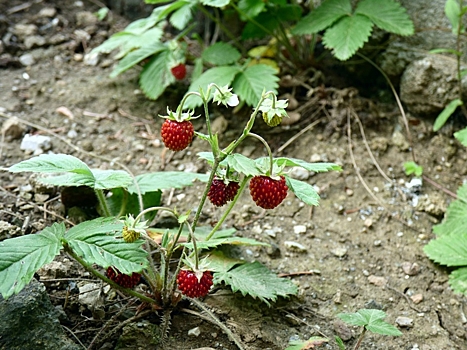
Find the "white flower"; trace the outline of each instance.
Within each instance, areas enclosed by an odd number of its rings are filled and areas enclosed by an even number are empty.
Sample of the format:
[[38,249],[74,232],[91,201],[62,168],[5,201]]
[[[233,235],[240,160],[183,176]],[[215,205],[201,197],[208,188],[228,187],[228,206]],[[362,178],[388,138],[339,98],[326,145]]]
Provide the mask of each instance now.
[[217,102],[219,106],[221,103],[225,106],[235,107],[239,104],[239,100],[237,95],[231,92],[232,88],[229,88],[228,85],[224,85],[226,86],[220,88],[216,88],[214,93],[213,96],[213,102]]

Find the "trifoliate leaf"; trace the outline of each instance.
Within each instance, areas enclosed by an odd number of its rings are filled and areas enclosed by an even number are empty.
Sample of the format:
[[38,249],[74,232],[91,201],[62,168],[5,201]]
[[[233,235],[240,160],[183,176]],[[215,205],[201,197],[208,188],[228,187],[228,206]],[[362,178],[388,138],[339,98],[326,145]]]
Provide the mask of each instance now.
[[293,30],[293,34],[310,34],[317,33],[329,27],[344,16],[349,16],[352,11],[350,0],[326,0],[317,8],[301,19]]
[[[169,171],[165,172],[146,173],[136,176],[136,179],[139,186],[139,189],[143,195],[147,192],[153,192],[165,189],[177,188],[181,188],[193,185],[194,181],[197,180],[204,182],[208,180],[209,176],[206,174],[191,173],[187,172]],[[136,193],[139,191],[133,183],[128,188],[128,193]]]
[[305,182],[298,180],[293,179],[287,176],[285,176],[287,187],[302,201],[308,205],[318,206],[320,198],[315,188],[311,185]]
[[205,61],[217,66],[228,65],[233,63],[237,61],[241,57],[241,53],[237,49],[231,45],[223,42],[217,42],[204,50],[202,54],[202,59]]
[[454,133],[454,137],[463,145],[466,147],[467,147],[467,128],[465,128],[459,131]]
[[247,176],[253,176],[262,174],[256,165],[255,161],[241,154],[235,153],[226,157],[226,161],[230,168],[234,170]]
[[462,293],[467,295],[467,267],[463,267],[453,271],[450,275],[449,279],[449,283],[454,292],[458,293]]
[[404,170],[406,175],[409,176],[413,174],[414,175],[418,177],[422,176],[423,172],[423,167],[412,161],[408,161],[403,164]]
[[[212,68],[204,72],[199,78],[192,82],[188,90],[197,92],[201,87],[205,92],[209,84],[214,83],[219,86],[223,86],[228,85],[230,86],[235,77],[239,72],[239,68],[235,66],[221,66]],[[186,100],[184,105],[184,109],[191,109],[201,105],[202,101],[199,97],[193,96],[189,96]]]
[[81,160],[73,156],[65,154],[42,154],[42,155],[23,161],[12,166],[8,170],[11,172],[27,172],[50,173],[56,173],[67,172],[79,174],[86,176],[93,177],[93,175],[89,167]]
[[109,38],[100,45],[93,49],[89,54],[108,53],[122,46],[132,39],[135,35],[131,33],[122,31],[124,32],[120,32],[116,33]]
[[327,29],[323,37],[323,42],[327,48],[332,49],[332,52],[335,57],[341,60],[346,60],[356,53],[357,50],[363,46],[370,36],[373,24],[369,18],[359,14],[348,16],[342,18],[335,24],[331,27]]
[[382,320],[376,320],[365,326],[367,327],[365,328],[374,333],[382,335],[395,336],[400,336],[403,334],[396,327]]
[[[197,249],[210,249],[218,247],[222,245],[245,246],[269,246],[269,244],[262,242],[258,241],[254,239],[243,237],[229,237],[225,238],[212,238],[208,241],[196,241]],[[193,243],[191,242],[189,243],[182,244],[188,247],[188,248],[193,249]]]
[[133,51],[126,55],[123,59],[119,61],[118,65],[115,68],[110,75],[111,78],[113,78],[125,71],[134,66],[143,60],[149,57],[166,49],[165,45],[161,43],[156,41],[157,42],[152,42],[147,45],[143,46],[140,48]]
[[128,40],[120,46],[120,51],[113,57],[116,59],[120,59],[136,49],[142,47],[146,45],[150,42],[156,42],[160,41],[161,37],[162,37],[163,31],[160,27],[154,27],[139,35],[135,35]]
[[139,272],[147,266],[147,251],[141,248],[143,240],[138,240],[132,243],[127,243],[121,238],[116,237],[122,232],[123,224],[114,218],[99,218],[94,220],[81,223],[73,227],[66,233],[64,238],[71,249],[88,264],[96,264],[105,268],[113,266],[125,274],[130,274],[133,272]]
[[467,184],[464,184],[458,189],[457,194],[458,199],[451,202],[447,209],[443,223],[433,226],[433,232],[439,236],[446,235],[456,235],[461,234],[467,232],[467,222],[465,219],[467,216]]
[[132,177],[125,171],[119,170],[107,170],[93,169],[92,172],[96,181],[92,187],[95,189],[100,189],[100,190],[116,188],[121,187],[126,187],[132,183],[133,181]]
[[181,30],[185,29],[190,21],[192,20],[193,16],[193,10],[197,3],[196,1],[177,1],[178,4],[179,2],[182,6],[175,11],[173,13],[170,17],[170,21],[171,25],[175,27],[176,29]]
[[142,90],[148,98],[153,99],[157,98],[165,91],[166,87],[175,82],[175,78],[170,71],[169,65],[170,57],[170,51],[163,51],[148,62],[144,67],[140,74],[140,78],[139,82]]
[[291,158],[282,157],[278,158],[274,158],[274,163],[278,165],[283,167],[285,166],[289,167],[298,166],[303,168],[309,171],[317,172],[317,173],[321,172],[334,171],[340,171],[343,169],[339,165],[332,163],[309,163],[305,161],[299,159]]
[[241,0],[238,2],[238,6],[241,11],[240,14],[241,19],[245,21],[256,16],[265,9],[266,4],[264,1],[260,0]]
[[201,0],[201,2],[202,4],[207,6],[216,7],[220,8],[226,6],[230,3],[230,0]]
[[272,91],[277,94],[278,82],[279,79],[276,75],[275,69],[269,66],[262,64],[257,64],[246,68],[246,69],[236,76],[232,86],[234,91],[239,97],[243,101],[250,106],[255,106],[261,98],[263,91]]
[[5,299],[12,295],[21,291],[31,280],[35,272],[44,265],[53,261],[54,257],[59,254],[62,246],[61,239],[65,231],[65,225],[56,223],[51,226],[46,228],[39,233],[22,236],[4,240],[0,242],[0,293]]
[[447,121],[448,119],[455,111],[459,106],[463,105],[463,101],[459,99],[455,99],[450,102],[449,103],[437,117],[433,126],[433,131],[437,131],[442,128]]
[[399,3],[393,0],[360,0],[355,11],[355,15],[360,14],[369,18],[375,25],[384,30],[393,33],[406,36],[409,35],[413,35],[414,31],[414,26],[404,7]]
[[350,325],[357,326],[365,326],[374,322],[378,320],[382,320],[386,317],[386,313],[383,311],[375,309],[361,309],[354,313],[341,313],[336,316]]
[[463,233],[452,235],[453,234],[441,236],[431,241],[424,247],[424,251],[428,256],[431,259],[440,264],[448,266],[467,266],[467,233],[463,231]]
[[87,186],[93,188],[95,182],[95,178],[90,176],[85,176],[81,174],[69,173],[67,174],[59,175],[41,178],[38,180],[42,183],[51,185],[56,186],[63,186],[67,187],[78,186]]
[[221,250],[216,250],[208,254],[207,259],[209,265],[209,269],[214,272],[226,272],[237,265],[245,264],[245,260],[238,259],[226,256]]
[[264,302],[270,307],[270,302],[276,301],[278,296],[287,297],[290,295],[296,295],[298,291],[296,286],[290,280],[280,278],[264,266],[258,262],[248,263],[235,267],[228,271],[224,272],[218,272],[214,273],[214,283],[219,284],[223,282],[231,287],[233,292],[240,291],[244,296],[249,295]]

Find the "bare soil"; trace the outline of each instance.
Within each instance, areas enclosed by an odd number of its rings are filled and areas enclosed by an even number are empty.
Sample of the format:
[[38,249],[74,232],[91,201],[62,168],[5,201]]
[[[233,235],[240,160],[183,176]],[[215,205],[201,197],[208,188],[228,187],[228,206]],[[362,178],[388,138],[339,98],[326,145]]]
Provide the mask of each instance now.
[[[325,335],[330,342],[321,348],[338,349],[333,335],[340,335],[351,349],[361,330],[343,325],[335,316],[341,312],[354,312],[362,308],[380,308],[388,314],[387,321],[395,325],[398,316],[412,319],[408,326],[398,326],[404,335],[396,338],[367,334],[361,349],[407,349],[440,350],[467,349],[466,298],[452,293],[448,285],[448,271],[432,263],[423,252],[424,245],[433,237],[432,226],[440,221],[452,197],[425,181],[421,187],[407,187],[411,179],[404,174],[403,163],[412,159],[403,122],[395,105],[364,98],[353,88],[338,90],[332,87],[319,88],[310,99],[298,91],[295,97],[303,108],[301,118],[296,124],[270,129],[259,125],[255,130],[271,143],[275,155],[288,156],[309,161],[328,161],[340,164],[345,169],[341,173],[311,174],[307,181],[318,187],[322,198],[318,208],[307,207],[291,194],[274,210],[264,211],[254,205],[248,193],[244,194],[226,225],[236,227],[239,235],[270,243],[272,247],[243,249],[239,253],[248,259],[262,262],[275,272],[293,280],[299,288],[299,295],[289,300],[281,300],[271,307],[217,285],[204,302],[242,341],[247,349],[284,349],[290,339],[306,339],[314,335]],[[95,46],[111,33],[124,27],[126,20],[114,15],[114,26],[99,22],[89,41],[76,42],[76,12],[84,10],[94,12],[99,7],[85,0],[85,8],[78,8],[71,2],[43,1],[0,19],[0,25],[11,27],[18,23],[39,23],[37,15],[44,6],[56,8],[63,24],[42,34],[48,38],[60,31],[67,38],[63,43],[26,50],[20,42],[13,58],[32,52],[37,59],[30,67],[23,67],[15,61],[3,61],[0,71],[0,114],[2,124],[11,116],[19,117],[24,127],[16,137],[5,137],[0,145],[0,166],[7,167],[32,156],[19,148],[25,133],[48,135],[52,141],[50,152],[74,154],[92,167],[117,168],[116,161],[123,163],[135,174],[165,170],[208,171],[208,167],[197,159],[196,153],[207,150],[207,144],[196,138],[188,150],[173,154],[164,150],[159,133],[161,121],[157,116],[169,107],[175,110],[186,83],[169,91],[159,101],[149,101],[137,89],[137,68],[111,80],[108,62],[94,66],[85,65],[80,55]],[[33,233],[67,215],[56,192],[44,199],[25,187],[29,182],[29,175],[0,172],[0,219],[15,226],[7,235]],[[454,193],[465,178],[467,155],[464,148],[453,139],[450,131],[438,134],[432,132],[432,121],[409,116],[409,126],[417,161],[424,166],[424,174]],[[196,306],[185,304],[174,312],[167,349],[236,349],[219,328],[202,318]],[[112,307],[116,300],[108,298],[104,317],[101,321],[78,305],[78,295],[72,293],[65,298],[68,281],[47,284],[54,305],[62,305],[67,315],[67,326],[87,348],[95,335],[116,312]],[[204,185],[196,184],[191,188],[164,193],[163,202],[183,210],[195,208]],[[234,115],[230,110],[216,109],[213,121],[223,117],[228,124],[219,137],[226,144],[238,135],[249,111],[244,110]],[[252,157],[265,156],[262,145],[253,140],[243,144],[241,151]],[[208,204],[203,213],[203,223],[208,225],[218,220],[222,211]],[[119,349],[160,348],[136,336],[133,344],[121,345]],[[117,323],[134,314],[136,305],[127,306],[127,313],[101,333],[103,338]],[[141,329],[157,323],[158,317],[149,315],[137,321]],[[95,348],[115,348],[120,331]],[[4,13],[22,1],[0,3],[0,13]],[[74,266],[72,280],[87,277]],[[369,155],[367,147],[372,150],[377,164],[388,179],[382,175]],[[189,330],[199,326],[201,333],[198,337],[188,335]],[[58,107],[66,107],[74,116],[57,113]],[[318,120],[317,124],[298,137],[298,133]],[[306,226],[306,233],[295,233],[299,225]],[[196,129],[202,132],[203,123],[197,122]],[[363,122],[361,130],[355,115]]]

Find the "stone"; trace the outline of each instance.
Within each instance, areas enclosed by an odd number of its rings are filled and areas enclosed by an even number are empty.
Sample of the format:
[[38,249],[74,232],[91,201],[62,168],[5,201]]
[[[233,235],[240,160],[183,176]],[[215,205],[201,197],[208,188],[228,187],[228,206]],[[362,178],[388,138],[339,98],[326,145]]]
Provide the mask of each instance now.
[[198,337],[201,333],[201,331],[199,327],[194,327],[196,328],[193,328],[189,330],[188,331],[188,335],[191,336]]
[[410,297],[412,301],[414,304],[418,304],[423,301],[424,297],[423,298],[423,294],[419,293],[417,294],[415,294]]
[[49,136],[41,135],[34,135],[26,134],[23,138],[21,142],[20,149],[23,150],[28,151],[35,152],[38,150],[47,151],[51,149],[51,139]]
[[[455,59],[447,56],[430,54],[409,64],[402,75],[400,85],[400,96],[410,112],[421,115],[433,116],[439,114],[448,103],[458,97],[457,64]],[[464,77],[463,82],[463,86],[467,87],[467,81]]]
[[341,258],[345,256],[346,255],[348,250],[344,247],[338,247],[333,249],[332,248],[331,253],[335,256]]
[[308,180],[310,176],[310,171],[307,170],[301,167],[295,166],[294,168],[293,166],[289,174],[293,179],[304,181]]
[[105,306],[104,305],[104,294],[102,290],[102,285],[97,283],[86,283],[79,286],[79,295],[78,299],[79,303],[85,306],[91,310]]
[[80,11],[76,13],[76,23],[78,27],[85,27],[89,26],[94,25],[97,23],[98,19],[92,12],[86,11]]
[[36,34],[38,29],[36,25],[32,24],[23,24],[19,23],[14,26],[13,30],[14,34],[20,38],[22,41],[25,37],[29,36],[34,35]]
[[406,275],[413,276],[417,275],[420,271],[420,266],[419,264],[415,262],[416,263],[407,262],[403,262],[402,265],[401,264],[403,270]]
[[297,242],[291,241],[286,241],[285,240],[284,245],[287,249],[291,251],[306,252],[307,250],[307,248],[301,244]]
[[1,129],[1,133],[6,137],[11,140],[19,139],[22,136],[26,129],[25,129],[24,125],[20,123],[19,119],[16,117],[11,117],[4,122]]
[[38,17],[52,18],[53,17],[56,15],[57,11],[55,8],[51,7],[43,7],[38,14]]
[[99,55],[95,53],[89,53],[84,56],[84,64],[90,66],[96,66],[99,62]]
[[445,200],[440,193],[435,192],[435,193],[428,195],[419,196],[419,199],[416,208],[418,211],[422,211],[427,213],[435,217],[440,218],[443,216],[447,209],[447,204]]
[[384,277],[380,276],[370,275],[369,277],[368,275],[368,280],[370,283],[375,285],[379,287],[385,286],[387,283],[387,279]]
[[43,37],[39,35],[31,35],[33,36],[29,36],[24,39],[24,44],[26,48],[26,49],[30,49],[34,47],[40,47],[45,45],[46,43],[46,39]]
[[412,327],[413,325],[413,319],[404,316],[400,316],[396,318],[395,322],[398,326],[403,327]]
[[30,66],[34,64],[35,62],[35,60],[32,54],[28,53],[24,54],[19,57],[19,62],[24,66]]
[[295,225],[293,228],[295,234],[302,234],[306,233],[307,229],[308,228],[304,225]]
[[56,45],[64,42],[69,39],[68,38],[67,36],[61,33],[57,33],[48,38],[48,43],[52,45]]
[[408,151],[410,146],[410,145],[403,134],[399,131],[395,131],[392,136],[392,138],[391,140],[393,145],[397,147],[402,151]]
[[344,341],[346,341],[350,340],[353,336],[352,331],[348,325],[340,319],[336,319],[335,321],[334,319],[333,326],[334,330],[339,337]]
[[12,296],[6,300],[0,296],[0,313],[2,316],[0,319],[0,348],[12,350],[33,349],[48,349],[79,350],[81,348],[66,337],[58,319],[58,313],[50,301],[44,285],[33,279],[20,293]]

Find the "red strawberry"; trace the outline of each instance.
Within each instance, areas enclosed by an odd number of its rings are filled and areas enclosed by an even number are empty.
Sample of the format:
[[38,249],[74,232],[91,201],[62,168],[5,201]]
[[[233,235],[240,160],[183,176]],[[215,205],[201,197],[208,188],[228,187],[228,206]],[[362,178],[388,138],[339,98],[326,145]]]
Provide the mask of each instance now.
[[254,176],[250,181],[249,187],[252,198],[259,207],[266,209],[272,209],[276,207],[284,200],[287,195],[288,188],[286,184],[285,178],[281,175],[279,180],[275,180],[270,177],[266,176]]
[[109,268],[108,266],[106,273],[107,277],[121,286],[127,288],[132,288],[138,284],[140,280],[141,276],[139,273],[133,273],[131,276],[129,275],[122,274],[117,268],[110,266]]
[[174,77],[178,80],[182,80],[185,78],[186,74],[186,68],[185,64],[181,63],[171,68],[171,72]]
[[213,284],[213,277],[211,272],[207,271],[201,272],[196,273],[190,270],[185,270],[181,269],[177,277],[177,282],[179,290],[185,295],[192,298],[197,298],[202,297],[207,295],[210,289]]
[[232,181],[227,184],[221,179],[215,178],[211,185],[208,193],[208,197],[212,204],[218,207],[225,205],[229,201],[233,200],[239,188],[238,182]]
[[161,133],[162,139],[166,147],[174,151],[180,151],[186,148],[191,142],[193,138],[194,134],[194,130],[193,126],[191,122],[187,120],[180,122],[174,120],[166,119],[163,124],[161,129]]

